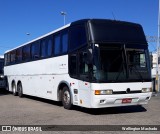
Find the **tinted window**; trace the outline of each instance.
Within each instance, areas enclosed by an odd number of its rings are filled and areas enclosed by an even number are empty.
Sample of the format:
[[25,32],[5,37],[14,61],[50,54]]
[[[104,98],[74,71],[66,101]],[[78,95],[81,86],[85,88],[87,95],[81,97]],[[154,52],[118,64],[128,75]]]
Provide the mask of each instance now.
[[123,42],[130,43],[128,42],[143,44],[147,44],[145,36],[143,30],[141,26],[137,24],[124,22],[117,21],[101,20],[97,21],[92,20],[90,24],[91,24],[90,29],[91,27],[90,31],[92,31],[91,34],[92,39],[95,42],[103,42],[101,43],[108,42]]
[[30,60],[30,45],[27,45],[23,47],[23,55],[22,53],[23,57],[23,61],[24,59],[25,61],[28,60]]
[[7,52],[4,56],[5,61],[5,65],[9,65],[10,61],[10,54],[8,53]]
[[46,46],[45,43],[46,45],[45,40],[44,40],[42,41],[41,42],[41,57],[43,58],[47,56],[47,55],[46,52],[47,54],[46,50]]
[[146,62],[146,58],[145,57],[146,53],[145,55],[145,51],[146,50],[142,49],[137,50],[139,49],[135,50],[131,49],[127,49],[128,61],[129,66],[133,66],[132,69],[134,67],[139,68],[143,68],[147,67]]
[[57,35],[56,37],[55,35],[54,42],[54,54],[56,55],[60,54],[61,50],[60,36],[61,35]]
[[48,57],[52,55],[52,46],[53,42],[52,44],[52,38],[48,38],[46,48],[47,46],[46,51],[47,49],[47,55]]
[[46,57],[50,57],[52,54],[52,46],[53,42],[52,44],[52,38],[51,37],[46,39],[45,39],[41,41],[41,56],[42,58]]
[[62,37],[62,53],[66,53],[68,50],[68,32],[67,32],[63,34]]
[[8,53],[7,56],[7,65],[9,65],[11,60],[10,61],[11,57],[10,59],[10,53]]
[[11,63],[14,63],[16,58],[16,51],[12,51],[10,52],[11,56]]
[[16,51],[16,62],[21,62],[22,60],[22,48],[18,48]]
[[75,49],[80,47],[86,44],[87,41],[85,27],[83,26],[75,26],[71,28],[70,33],[70,49],[69,47],[70,51],[75,50]]
[[75,54],[71,54],[69,57],[69,70],[70,74],[72,77],[76,77],[77,75],[77,55]]
[[4,64],[7,65],[7,54],[5,54],[4,57]]
[[32,56],[33,61],[34,60],[39,58],[39,53],[40,49],[39,42],[36,42],[32,44],[32,50],[31,52]]

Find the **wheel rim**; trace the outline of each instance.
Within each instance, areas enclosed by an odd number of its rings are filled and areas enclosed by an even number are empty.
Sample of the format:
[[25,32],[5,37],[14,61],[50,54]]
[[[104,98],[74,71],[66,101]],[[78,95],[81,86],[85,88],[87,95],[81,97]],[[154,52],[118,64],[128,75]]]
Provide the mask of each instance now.
[[14,84],[13,87],[13,92],[16,93],[16,88]]
[[63,99],[65,104],[68,105],[70,102],[70,95],[69,91],[65,91],[63,95]]
[[18,86],[18,92],[20,96],[22,92],[22,90],[21,85]]

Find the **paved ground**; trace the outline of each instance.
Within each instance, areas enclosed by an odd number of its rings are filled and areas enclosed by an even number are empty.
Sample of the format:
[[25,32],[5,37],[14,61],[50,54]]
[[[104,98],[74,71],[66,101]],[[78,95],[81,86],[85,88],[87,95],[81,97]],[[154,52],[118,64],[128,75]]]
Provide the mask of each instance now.
[[[160,95],[151,98],[151,100],[148,105],[142,106],[144,107],[139,106],[123,107],[112,108],[94,109],[88,109],[84,108],[76,107],[75,106],[73,110],[65,110],[61,104],[56,102],[50,101],[44,99],[40,99],[35,97],[26,96],[22,98],[16,97],[9,93],[2,91],[0,91],[0,125],[160,125]],[[97,133],[107,133],[105,132],[94,132]],[[73,132],[63,132],[66,133],[75,133]],[[53,132],[56,133],[61,133],[59,132]],[[81,133],[86,133],[84,132],[78,132]],[[86,132],[89,133],[93,133],[91,132]],[[116,132],[112,132],[110,133],[114,133]],[[140,133],[144,133],[146,132],[142,132]]]

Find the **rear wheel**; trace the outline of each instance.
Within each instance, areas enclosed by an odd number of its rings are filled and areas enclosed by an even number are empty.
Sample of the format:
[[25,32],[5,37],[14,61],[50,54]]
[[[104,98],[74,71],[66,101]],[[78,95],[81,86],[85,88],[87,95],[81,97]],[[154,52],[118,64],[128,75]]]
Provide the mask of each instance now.
[[17,87],[18,95],[19,97],[23,97],[23,91],[22,84],[20,82]]
[[8,79],[9,78],[5,77],[5,81],[6,83],[5,84],[6,88],[5,88],[8,92],[9,90],[9,86]]
[[12,91],[14,96],[16,96],[17,95],[16,86],[14,82],[12,85]]
[[62,102],[65,109],[71,109],[72,107],[71,94],[68,88],[68,87],[65,86],[63,89],[62,94]]

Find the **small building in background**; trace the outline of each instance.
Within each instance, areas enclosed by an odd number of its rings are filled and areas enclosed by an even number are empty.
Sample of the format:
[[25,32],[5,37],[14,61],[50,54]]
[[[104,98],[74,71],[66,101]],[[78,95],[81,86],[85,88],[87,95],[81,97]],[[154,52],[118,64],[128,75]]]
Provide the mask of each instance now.
[[[153,53],[152,56],[152,75],[153,87],[152,85],[153,89],[153,92],[156,92],[156,82],[157,68],[157,53]],[[158,69],[159,75],[158,75],[160,79],[160,64],[158,64],[159,68],[158,66],[159,71]],[[158,60],[158,62],[159,62],[159,61]],[[160,82],[159,83],[160,85]],[[160,87],[160,86],[159,85],[159,87]],[[158,91],[159,91],[159,90],[158,89]]]

